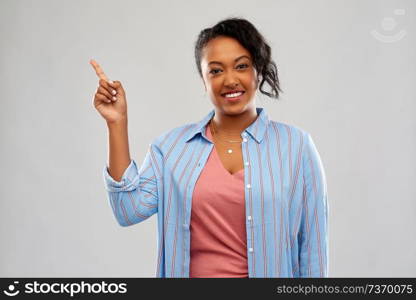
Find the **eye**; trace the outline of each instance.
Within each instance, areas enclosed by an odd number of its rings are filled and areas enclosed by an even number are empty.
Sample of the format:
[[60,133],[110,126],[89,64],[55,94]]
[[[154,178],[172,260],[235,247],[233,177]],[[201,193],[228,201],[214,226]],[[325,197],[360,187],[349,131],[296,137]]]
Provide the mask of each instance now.
[[238,68],[242,66],[244,67],[242,68],[248,68],[248,64],[241,64],[236,67]]
[[212,69],[209,73],[214,75],[218,73],[215,71],[222,71],[219,69]]

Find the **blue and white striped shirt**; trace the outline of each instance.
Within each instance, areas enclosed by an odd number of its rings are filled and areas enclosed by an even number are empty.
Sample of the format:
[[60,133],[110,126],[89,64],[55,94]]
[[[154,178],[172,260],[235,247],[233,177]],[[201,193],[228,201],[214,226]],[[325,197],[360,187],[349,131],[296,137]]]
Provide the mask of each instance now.
[[[309,133],[292,125],[269,120],[264,108],[257,108],[256,120],[242,132],[242,151],[244,163],[246,222],[248,269],[249,277],[328,277],[328,204],[325,174],[320,157]],[[216,112],[212,111],[199,122],[187,124],[168,131],[156,138],[150,145],[140,169],[132,158],[120,181],[116,181],[110,176],[106,165],[103,171],[104,181],[114,215],[121,226],[127,226],[142,222],[154,214],[158,214],[158,253],[156,277],[189,277],[190,253],[190,224],[193,189],[214,145],[205,135],[205,127]]]

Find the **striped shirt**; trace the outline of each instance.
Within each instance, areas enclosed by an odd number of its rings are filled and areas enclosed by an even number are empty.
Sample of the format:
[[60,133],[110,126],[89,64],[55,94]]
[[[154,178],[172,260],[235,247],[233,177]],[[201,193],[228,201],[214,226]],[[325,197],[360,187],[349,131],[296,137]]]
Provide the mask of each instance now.
[[[257,107],[257,119],[241,133],[244,165],[245,221],[247,241],[248,274],[249,278],[260,277],[328,277],[328,204],[325,174],[319,154],[309,133],[295,126],[270,120],[263,108]],[[212,109],[200,122],[188,124],[169,130],[153,140],[140,167],[132,160],[119,181],[115,181],[109,174],[107,164],[103,170],[103,176],[110,203],[116,219],[121,226],[128,226],[144,221],[157,212],[158,230],[158,248],[156,277],[189,277],[190,253],[190,223],[193,191],[197,180],[214,146],[205,133],[206,126],[215,113]]]

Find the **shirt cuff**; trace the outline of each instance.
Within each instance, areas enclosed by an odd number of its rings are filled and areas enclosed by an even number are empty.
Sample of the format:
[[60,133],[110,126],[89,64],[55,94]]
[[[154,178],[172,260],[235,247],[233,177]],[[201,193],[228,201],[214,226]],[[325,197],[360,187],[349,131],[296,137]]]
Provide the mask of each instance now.
[[103,169],[103,177],[106,189],[108,192],[112,192],[131,191],[137,188],[137,184],[139,180],[138,170],[136,162],[132,159],[129,165],[124,172],[120,180],[121,181],[117,181],[112,178],[108,171],[108,165],[105,165]]

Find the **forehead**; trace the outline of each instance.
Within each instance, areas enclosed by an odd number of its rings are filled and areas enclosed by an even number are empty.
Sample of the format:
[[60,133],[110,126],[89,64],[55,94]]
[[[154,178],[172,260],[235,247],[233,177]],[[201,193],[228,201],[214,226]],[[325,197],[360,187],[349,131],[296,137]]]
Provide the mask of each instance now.
[[242,55],[246,55],[251,58],[249,51],[242,46],[236,39],[229,37],[220,36],[210,40],[204,48],[202,52],[202,58],[207,64],[211,61],[234,61],[234,59]]

